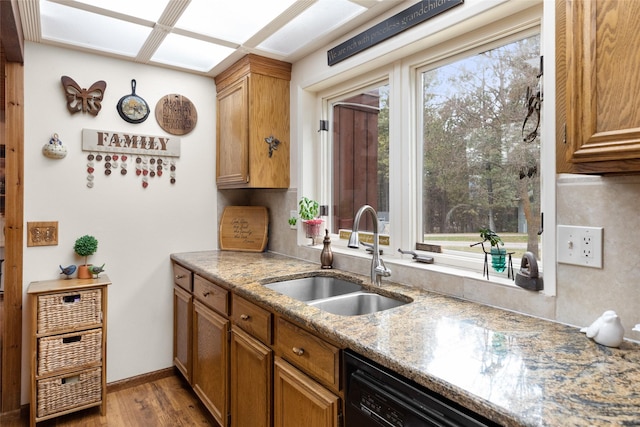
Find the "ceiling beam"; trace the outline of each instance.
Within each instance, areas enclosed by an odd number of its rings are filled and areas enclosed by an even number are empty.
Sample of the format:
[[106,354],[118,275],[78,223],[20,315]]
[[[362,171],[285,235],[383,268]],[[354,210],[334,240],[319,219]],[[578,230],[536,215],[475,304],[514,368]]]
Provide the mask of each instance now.
[[7,62],[13,62],[24,63],[24,41],[21,24],[17,0],[10,0],[8,1],[0,1],[0,38],[4,51]]

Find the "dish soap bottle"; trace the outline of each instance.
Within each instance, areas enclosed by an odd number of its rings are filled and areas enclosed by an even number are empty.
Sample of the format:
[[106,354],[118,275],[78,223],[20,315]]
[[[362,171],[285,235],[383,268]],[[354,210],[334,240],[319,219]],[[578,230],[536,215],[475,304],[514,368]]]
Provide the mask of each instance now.
[[325,236],[323,242],[323,248],[321,252],[320,258],[321,262],[321,267],[324,269],[331,269],[333,261],[333,256],[331,248],[331,241],[329,235],[328,229],[325,229]]

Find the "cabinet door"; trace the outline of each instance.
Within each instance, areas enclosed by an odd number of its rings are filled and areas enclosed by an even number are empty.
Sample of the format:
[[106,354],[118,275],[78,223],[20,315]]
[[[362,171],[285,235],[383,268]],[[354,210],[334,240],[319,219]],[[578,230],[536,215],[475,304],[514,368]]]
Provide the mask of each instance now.
[[[558,103],[558,112],[563,104],[566,117],[566,140],[559,141],[558,172],[599,173],[640,171],[640,99],[637,95],[640,91],[640,34],[637,30],[640,19],[640,2],[634,1],[604,0],[591,1],[573,0],[563,0],[565,10],[559,10],[559,29],[565,24],[564,35],[558,35],[558,52],[566,44],[566,62],[557,64],[558,78],[566,83],[566,104]],[[561,20],[566,12],[566,21]],[[558,55],[559,61],[563,59],[562,55]],[[566,73],[562,72],[566,63]]]
[[231,347],[231,382],[230,389],[231,411],[231,427],[271,427],[271,417],[272,395],[271,390],[273,354],[271,349],[246,333],[236,326],[232,326]]
[[[249,188],[288,188],[290,183],[290,124],[289,81],[259,74],[251,74],[249,78],[249,175]],[[280,142],[274,147],[270,148],[271,144],[265,143],[272,138]]]
[[229,358],[228,348],[229,320],[219,315],[196,299],[194,303],[193,328],[193,389],[219,424],[223,427],[227,425],[228,404]]
[[249,143],[248,102],[248,78],[245,77],[219,93],[217,97],[217,184],[221,186],[236,186],[247,183],[249,179]]
[[335,395],[277,356],[274,363],[274,427],[337,427],[339,414],[339,398]]
[[190,384],[192,380],[191,374],[192,356],[192,295],[180,287],[174,285],[174,329],[173,352],[174,364],[187,380]]

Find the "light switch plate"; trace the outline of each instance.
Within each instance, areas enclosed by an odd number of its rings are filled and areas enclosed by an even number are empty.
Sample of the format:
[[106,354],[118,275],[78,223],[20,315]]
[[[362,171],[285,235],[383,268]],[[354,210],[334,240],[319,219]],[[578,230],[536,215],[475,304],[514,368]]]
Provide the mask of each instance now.
[[558,225],[557,230],[557,254],[559,263],[571,264],[596,268],[602,268],[603,260],[603,227],[586,227]]

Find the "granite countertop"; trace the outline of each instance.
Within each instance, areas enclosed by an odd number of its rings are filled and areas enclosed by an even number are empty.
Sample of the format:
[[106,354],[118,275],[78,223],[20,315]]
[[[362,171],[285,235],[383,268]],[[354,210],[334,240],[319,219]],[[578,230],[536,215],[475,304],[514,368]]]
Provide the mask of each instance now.
[[170,258],[200,275],[227,286],[236,293],[268,307],[336,342],[361,354],[429,388],[498,423],[509,426],[581,426],[640,425],[640,346],[626,340],[619,348],[608,348],[589,340],[577,328],[405,286],[386,280],[375,292],[397,294],[414,299],[410,304],[369,315],[348,317],[330,314],[266,288],[263,284],[275,279],[301,277],[311,273],[354,277],[368,283],[368,277],[337,270],[321,270],[318,264],[269,253],[206,251],[172,254]]

